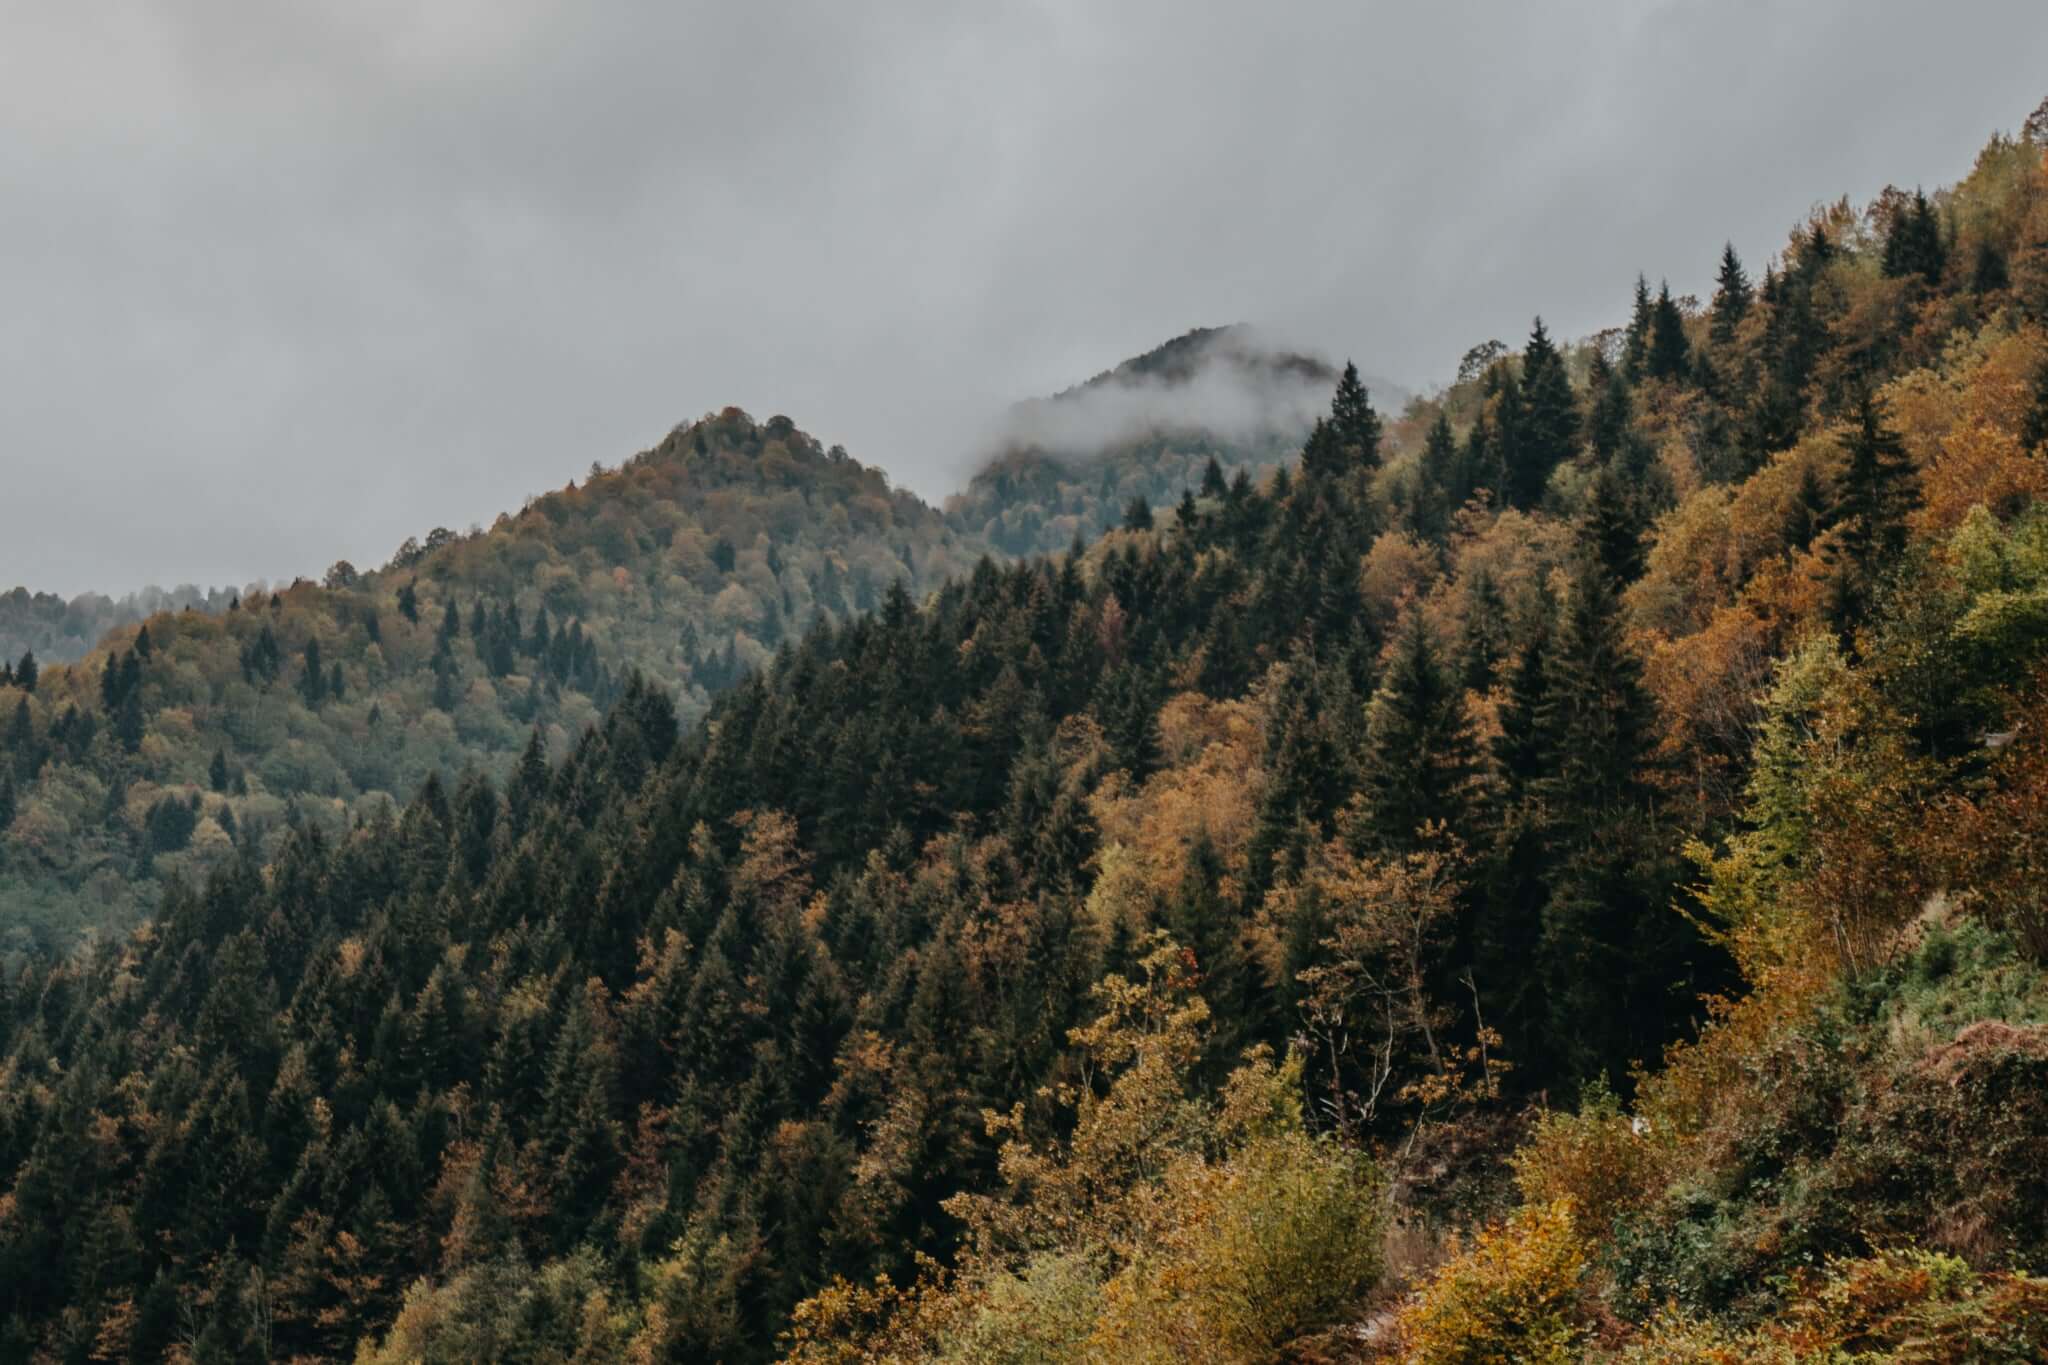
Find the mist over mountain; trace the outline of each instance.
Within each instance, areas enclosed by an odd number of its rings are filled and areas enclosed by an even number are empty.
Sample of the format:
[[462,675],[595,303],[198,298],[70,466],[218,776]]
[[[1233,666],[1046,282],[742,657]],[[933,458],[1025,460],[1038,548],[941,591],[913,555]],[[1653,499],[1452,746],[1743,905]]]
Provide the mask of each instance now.
[[[1003,412],[979,443],[985,453],[967,487],[946,502],[953,521],[1011,554],[1062,549],[1077,535],[1090,538],[1117,523],[1134,499],[1165,506],[1198,484],[1212,459],[1227,478],[1242,468],[1262,476],[1298,447],[1326,408],[1339,371],[1323,358],[1288,348],[1252,325],[1193,329],[1054,395],[1023,400]],[[1369,381],[1368,387],[1382,407],[1399,411],[1409,395],[1391,382]]]

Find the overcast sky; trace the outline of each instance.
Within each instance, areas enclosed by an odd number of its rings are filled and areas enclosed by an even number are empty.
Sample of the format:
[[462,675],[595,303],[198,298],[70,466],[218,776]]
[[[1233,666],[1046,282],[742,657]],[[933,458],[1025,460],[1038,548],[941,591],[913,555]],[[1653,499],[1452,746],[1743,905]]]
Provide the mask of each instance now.
[[986,417],[1015,398],[1062,388],[1188,327],[1244,319],[1417,387],[1444,378],[1474,341],[1521,338],[1534,311],[1571,336],[1617,320],[1637,268],[1703,291],[1724,237],[1757,264],[1817,199],[1958,178],[1991,131],[2012,130],[2048,91],[2048,3],[1966,3],[1318,3],[604,3],[598,0],[0,2],[0,583],[67,591],[314,574],[338,557],[378,564],[407,534],[483,521],[728,402],[795,420],[929,497],[959,486]]

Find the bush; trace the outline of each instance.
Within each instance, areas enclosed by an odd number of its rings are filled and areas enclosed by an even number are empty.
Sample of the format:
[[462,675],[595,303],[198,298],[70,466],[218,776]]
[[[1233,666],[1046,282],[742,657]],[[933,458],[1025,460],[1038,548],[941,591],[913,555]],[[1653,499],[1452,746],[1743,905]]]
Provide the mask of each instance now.
[[1570,1199],[1582,1223],[1590,1229],[1607,1229],[1616,1215],[1642,1205],[1658,1187],[1663,1149],[1654,1133],[1638,1132],[1603,1078],[1587,1088],[1578,1113],[1546,1112],[1528,1141],[1510,1158],[1519,1188],[1530,1203],[1544,1204]]
[[1788,1282],[1792,1302],[1777,1319],[1739,1336],[1717,1326],[1667,1313],[1620,1357],[1630,1365],[1738,1365],[1796,1365],[1813,1361],[2034,1362],[2048,1354],[2048,1280],[2015,1273],[1979,1274],[1958,1258],[1903,1248],[1865,1258],[1831,1261],[1822,1273],[1807,1273]]
[[1402,1310],[1395,1328],[1412,1365],[1560,1365],[1577,1359],[1587,1321],[1579,1290],[1587,1268],[1587,1249],[1580,1236],[1569,1199],[1528,1206],[1479,1234],[1471,1247],[1442,1266]]
[[1376,1175],[1366,1158],[1333,1142],[1294,1131],[1255,1140],[1223,1165],[1193,1164],[1169,1176],[1165,1197],[1179,1213],[1157,1252],[1137,1260],[1106,1287],[1107,1310],[1093,1337],[1094,1354],[1109,1360],[1231,1361],[1262,1358],[1287,1341],[1336,1321],[1373,1289],[1382,1271],[1380,1197]]

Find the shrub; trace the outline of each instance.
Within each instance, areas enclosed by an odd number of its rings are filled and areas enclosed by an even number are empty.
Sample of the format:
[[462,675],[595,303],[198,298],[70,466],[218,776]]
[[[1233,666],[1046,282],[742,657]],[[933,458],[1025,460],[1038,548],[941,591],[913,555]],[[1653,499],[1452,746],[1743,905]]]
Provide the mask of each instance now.
[[1374,1287],[1382,1270],[1380,1200],[1376,1175],[1367,1159],[1330,1141],[1294,1131],[1255,1140],[1224,1164],[1190,1163],[1169,1175],[1165,1197],[1179,1214],[1156,1252],[1132,1262],[1106,1289],[1107,1310],[1092,1340],[1096,1355],[1109,1360],[1163,1359],[1218,1362],[1262,1358],[1295,1337],[1334,1322]]
[[1587,1088],[1577,1113],[1545,1112],[1527,1143],[1510,1158],[1519,1188],[1528,1202],[1547,1205],[1568,1198],[1585,1227],[1606,1229],[1616,1215],[1642,1205],[1657,1188],[1663,1150],[1656,1133],[1638,1132],[1603,1078]]
[[1417,1365],[1544,1365],[1575,1360],[1587,1326],[1579,1289],[1587,1267],[1587,1253],[1568,1199],[1525,1206],[1504,1222],[1480,1233],[1470,1248],[1443,1265],[1401,1311],[1396,1327],[1407,1360]]

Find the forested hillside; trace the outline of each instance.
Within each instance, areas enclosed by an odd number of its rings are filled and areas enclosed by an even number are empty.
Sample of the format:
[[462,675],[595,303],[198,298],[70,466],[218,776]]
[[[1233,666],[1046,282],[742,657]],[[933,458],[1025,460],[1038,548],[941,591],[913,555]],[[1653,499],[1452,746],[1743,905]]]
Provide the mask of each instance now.
[[207,611],[223,611],[234,590],[222,588],[203,589],[187,584],[175,589],[149,588],[114,598],[97,593],[83,593],[68,599],[54,593],[34,592],[22,585],[0,593],[0,658],[12,666],[27,654],[40,665],[77,661],[112,629],[135,624],[159,612],[184,610],[188,606]]
[[[1293,460],[1266,479],[1218,479],[1074,552],[973,566],[928,597],[882,583],[877,610],[822,620],[684,724],[666,691],[632,679],[587,730],[603,692],[565,688],[505,782],[447,772],[348,822],[301,819],[231,849],[136,934],[10,975],[0,1000],[0,1352],[57,1360],[1271,1360],[2039,1360],[2048,1348],[2048,920],[2041,902],[2048,548],[2048,112],[1947,190],[1821,208],[1760,271],[1728,251],[1703,306],[1639,279],[1623,326],[1569,345],[1535,322],[1520,351],[1477,348],[1453,387],[1391,419],[1345,374]],[[516,686],[482,662],[513,603],[440,586],[536,577],[491,534],[377,576],[376,619],[421,690],[451,667],[469,689]],[[318,677],[257,603],[210,627],[278,641],[278,688]],[[302,590],[320,630],[364,630],[361,587]],[[590,552],[568,584],[641,591]],[[660,451],[615,477],[664,478]]]
[[921,592],[975,562],[937,512],[836,448],[829,451],[779,417],[761,425],[734,410],[676,430],[658,447],[543,497],[469,536],[438,530],[371,573],[337,563],[323,576],[209,612],[172,611],[114,631],[78,664],[0,671],[0,955],[40,937],[61,946],[81,928],[132,928],[175,877],[199,882],[239,845],[267,860],[293,825],[315,823],[332,836],[416,791],[430,774],[477,770],[501,779],[526,748],[558,760],[636,671],[669,693],[687,717],[812,622],[869,610],[899,580]]

